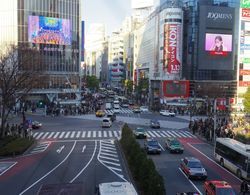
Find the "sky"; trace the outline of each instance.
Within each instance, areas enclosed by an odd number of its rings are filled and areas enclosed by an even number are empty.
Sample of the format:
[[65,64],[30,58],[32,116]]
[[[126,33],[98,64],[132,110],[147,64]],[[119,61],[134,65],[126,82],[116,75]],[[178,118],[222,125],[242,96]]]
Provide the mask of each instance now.
[[121,27],[122,22],[125,18],[126,16],[130,16],[132,11],[131,6],[131,0],[83,0],[82,19],[85,21],[86,25],[85,29],[86,27],[85,34],[87,31],[88,27],[90,23],[104,23],[106,26],[107,33],[108,35],[114,30],[120,27]]

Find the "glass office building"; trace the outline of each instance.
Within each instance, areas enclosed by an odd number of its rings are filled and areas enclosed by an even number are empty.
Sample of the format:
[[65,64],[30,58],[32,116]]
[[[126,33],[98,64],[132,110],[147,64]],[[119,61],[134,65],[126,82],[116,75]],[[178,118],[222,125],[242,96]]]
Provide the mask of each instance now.
[[1,2],[0,13],[0,46],[2,47],[10,43],[21,46],[36,48],[39,52],[40,56],[42,60],[38,63],[43,69],[48,79],[40,83],[39,88],[42,94],[45,89],[49,89],[53,94],[53,91],[61,91],[64,89],[71,89],[71,91],[79,89],[79,85],[80,81],[79,76],[79,72],[81,56],[81,23],[80,0],[10,0]]

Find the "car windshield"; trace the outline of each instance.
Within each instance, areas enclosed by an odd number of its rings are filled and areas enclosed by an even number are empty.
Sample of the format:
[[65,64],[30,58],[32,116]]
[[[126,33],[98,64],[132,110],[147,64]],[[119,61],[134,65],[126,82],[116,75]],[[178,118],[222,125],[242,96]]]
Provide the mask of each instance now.
[[179,141],[175,140],[171,140],[173,141],[170,141],[170,145],[180,146],[178,145],[180,145]]
[[200,162],[196,161],[191,161],[188,163],[188,167],[193,168],[202,168],[202,166]]
[[148,141],[148,145],[153,146],[158,146],[158,142],[156,141]]
[[236,195],[234,191],[230,188],[219,188],[216,190],[216,194],[223,195]]
[[141,132],[145,132],[145,130],[141,128],[137,128],[136,131]]

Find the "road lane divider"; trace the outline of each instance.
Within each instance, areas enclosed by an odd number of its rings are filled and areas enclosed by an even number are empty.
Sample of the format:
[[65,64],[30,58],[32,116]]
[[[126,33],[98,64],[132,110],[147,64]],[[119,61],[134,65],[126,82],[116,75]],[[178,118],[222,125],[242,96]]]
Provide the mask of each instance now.
[[97,141],[95,141],[95,146],[94,151],[90,159],[83,169],[69,182],[72,183],[83,173],[83,172],[89,165],[92,161],[95,155],[97,147]]
[[32,184],[27,188],[20,193],[19,194],[19,195],[23,195],[25,193],[41,181],[49,175],[54,171],[66,161],[73,151],[76,145],[76,141],[74,141],[74,143],[70,151],[64,159],[57,165],[43,176]]
[[190,180],[187,176],[181,169],[182,168],[178,168],[179,170],[185,177],[195,189],[200,195],[203,195],[196,185]]

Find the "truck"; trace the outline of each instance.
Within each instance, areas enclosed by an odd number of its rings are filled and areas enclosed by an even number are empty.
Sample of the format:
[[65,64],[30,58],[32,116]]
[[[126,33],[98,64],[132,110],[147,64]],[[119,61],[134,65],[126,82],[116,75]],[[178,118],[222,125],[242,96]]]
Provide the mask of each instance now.
[[111,110],[112,108],[112,104],[109,102],[108,101],[105,105],[105,109],[107,110]]
[[99,184],[98,188],[97,190],[99,195],[132,195],[138,195],[133,185],[129,182],[113,182],[109,183],[103,183]]

